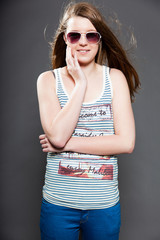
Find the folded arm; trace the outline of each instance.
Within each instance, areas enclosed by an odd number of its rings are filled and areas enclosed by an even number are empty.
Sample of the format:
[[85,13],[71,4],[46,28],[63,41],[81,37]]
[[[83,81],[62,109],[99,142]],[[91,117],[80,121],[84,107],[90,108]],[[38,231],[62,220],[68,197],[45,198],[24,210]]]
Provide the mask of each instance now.
[[39,106],[41,122],[44,131],[46,135],[49,140],[55,147],[59,148],[63,148],[68,140],[69,140],[76,126],[79,116],[84,97],[86,89],[86,80],[85,76],[80,67],[75,54],[74,58],[73,58],[69,49],[67,47],[67,60],[66,58],[67,63],[68,71],[73,80],[74,84],[74,88],[68,101],[65,106],[61,108],[58,98],[56,94],[56,81],[51,71],[46,72],[41,74],[38,78],[37,83],[37,87]]
[[[71,137],[64,147],[59,151],[70,151],[82,153],[101,155],[111,155],[125,153],[130,153],[133,151],[135,143],[135,126],[133,113],[131,103],[129,90],[126,79],[123,73],[116,69],[112,69],[110,75],[112,80],[113,92],[113,100],[112,104],[114,123],[115,134],[106,136],[88,137]],[[48,146],[44,139],[41,138],[42,149],[47,152]],[[52,151],[57,153],[57,149],[53,148]],[[51,145],[50,148],[51,151]]]

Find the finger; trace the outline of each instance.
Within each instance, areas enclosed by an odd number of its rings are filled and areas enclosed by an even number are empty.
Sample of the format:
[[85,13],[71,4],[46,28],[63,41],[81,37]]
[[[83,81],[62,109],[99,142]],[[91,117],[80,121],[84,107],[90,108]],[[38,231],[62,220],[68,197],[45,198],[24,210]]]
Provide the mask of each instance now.
[[67,54],[66,62],[67,66],[67,70],[70,75],[74,66],[73,59],[73,58],[71,54],[71,49],[72,48],[68,47]]
[[69,54],[69,50],[67,45],[66,52],[66,57],[65,61],[66,59],[67,71],[70,65]]
[[66,47],[66,62],[68,59],[68,44]]
[[45,134],[41,134],[40,136],[39,134],[39,139],[43,139],[47,136]]
[[70,53],[73,60],[75,54],[75,50],[70,47]]
[[42,144],[41,147],[44,148],[48,148],[48,144]]
[[68,63],[72,66],[74,66],[73,58],[72,51],[71,47],[68,47]]
[[[45,148],[43,148],[42,151],[45,152],[54,152],[53,149],[52,149],[49,147]],[[56,151],[55,150],[55,152],[56,152]]]
[[47,148],[42,148],[42,151],[45,152],[49,152],[50,151],[49,147],[45,147]]
[[49,152],[48,148],[44,149],[41,150],[44,152]]
[[75,62],[74,60],[75,63],[75,66],[78,67],[80,66],[77,58],[77,54],[75,50],[74,55]]
[[46,139],[44,139],[40,141],[40,145],[41,144],[47,143]]
[[66,51],[66,62],[68,63],[70,56],[70,48],[67,44]]
[[40,142],[41,143],[50,143],[50,142],[46,136],[45,138],[41,139]]

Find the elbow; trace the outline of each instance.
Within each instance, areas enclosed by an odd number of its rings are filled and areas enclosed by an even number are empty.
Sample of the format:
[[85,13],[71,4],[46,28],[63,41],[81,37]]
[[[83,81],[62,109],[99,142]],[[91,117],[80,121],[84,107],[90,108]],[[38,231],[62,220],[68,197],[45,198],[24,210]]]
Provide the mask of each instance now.
[[130,154],[133,152],[134,148],[134,146],[129,146],[128,149],[127,153]]
[[53,129],[51,133],[50,129],[48,130],[47,128],[46,134],[48,139],[53,146],[55,148],[59,149],[63,149],[65,146],[67,142],[66,137],[65,139],[64,134],[61,133],[57,131],[56,132],[54,128],[54,132]]
[[128,141],[126,145],[126,153],[131,154],[133,151],[135,146],[135,142],[133,141]]
[[52,145],[56,148],[61,149],[65,147],[66,143],[67,142],[63,139],[65,138],[55,137],[51,136],[53,137],[49,137],[49,139]]

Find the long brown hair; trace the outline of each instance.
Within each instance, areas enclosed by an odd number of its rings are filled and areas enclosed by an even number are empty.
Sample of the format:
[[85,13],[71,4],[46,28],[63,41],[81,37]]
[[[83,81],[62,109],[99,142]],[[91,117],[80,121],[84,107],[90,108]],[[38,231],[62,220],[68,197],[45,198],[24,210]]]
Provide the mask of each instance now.
[[137,89],[140,88],[140,83],[138,75],[136,71],[130,62],[127,56],[125,51],[118,40],[109,27],[108,27],[104,18],[96,7],[91,4],[86,2],[82,2],[76,3],[71,2],[65,9],[62,19],[61,18],[60,23],[55,35],[52,43],[51,41],[51,58],[53,70],[55,68],[62,67],[66,65],[65,59],[66,53],[66,45],[63,38],[63,35],[67,28],[68,21],[71,17],[78,16],[87,18],[93,24],[97,31],[101,34],[102,38],[98,52],[95,59],[95,62],[101,65],[106,63],[107,60],[109,68],[115,68],[121,70],[124,74],[127,80],[130,91],[131,98],[132,102],[134,98],[134,93],[137,92]]

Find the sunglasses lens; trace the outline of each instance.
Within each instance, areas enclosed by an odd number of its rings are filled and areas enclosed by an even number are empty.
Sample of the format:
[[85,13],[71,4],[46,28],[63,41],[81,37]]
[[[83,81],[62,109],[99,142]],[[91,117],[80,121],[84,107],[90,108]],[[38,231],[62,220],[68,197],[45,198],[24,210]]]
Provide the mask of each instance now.
[[99,42],[100,38],[100,34],[97,32],[88,32],[86,35],[88,42],[93,43],[94,43],[94,44]]
[[67,34],[67,38],[69,42],[73,44],[79,41],[80,37],[81,37],[80,33],[76,32],[70,32]]

